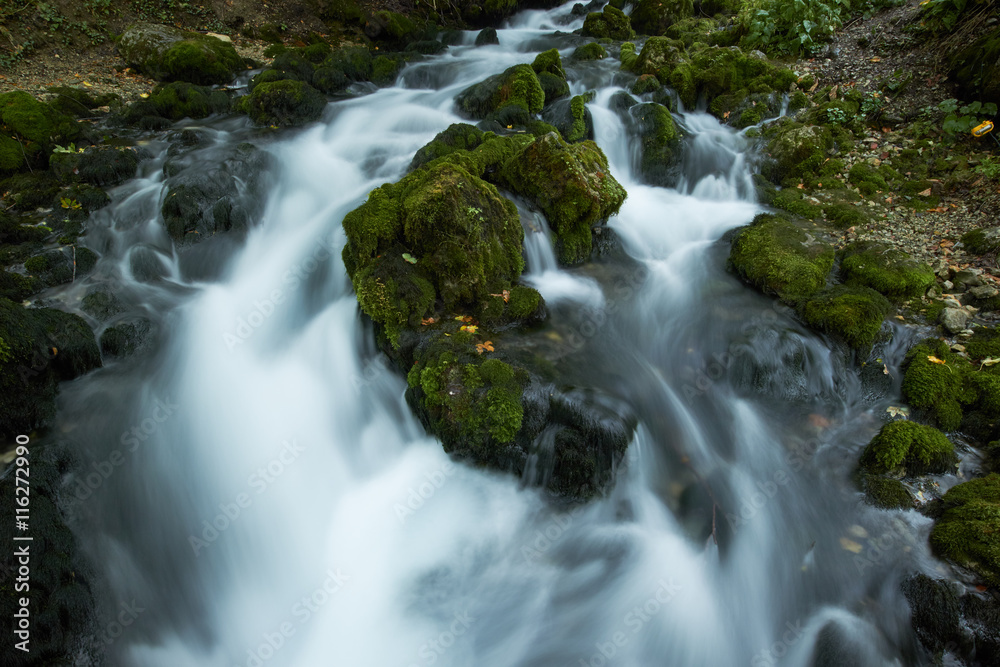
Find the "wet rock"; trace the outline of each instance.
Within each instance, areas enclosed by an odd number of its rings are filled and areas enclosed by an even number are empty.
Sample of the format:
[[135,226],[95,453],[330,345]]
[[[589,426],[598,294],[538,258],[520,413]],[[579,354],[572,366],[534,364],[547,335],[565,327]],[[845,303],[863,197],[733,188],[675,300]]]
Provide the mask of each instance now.
[[639,0],[631,15],[631,24],[639,33],[653,36],[662,35],[676,22],[691,16],[694,11],[694,0]]
[[468,117],[478,119],[488,118],[502,111],[507,107],[515,107],[525,114],[535,114],[541,111],[545,102],[545,94],[534,71],[531,66],[525,64],[511,67],[502,73],[490,77],[462,91],[456,98],[456,103],[461,112]]
[[954,585],[947,581],[933,579],[923,574],[916,574],[903,582],[901,588],[910,605],[912,613],[911,623],[921,643],[933,652],[939,652],[949,644],[957,645],[962,641],[960,597]]
[[965,329],[970,319],[969,313],[965,310],[958,308],[946,308],[940,312],[939,321],[946,331],[953,334],[957,334]]
[[491,27],[482,30],[477,36],[475,42],[475,46],[495,45],[499,45],[499,41],[496,29]]
[[4,299],[0,299],[0,400],[0,437],[12,437],[17,433],[29,432],[47,423],[55,413],[54,404],[58,383],[63,380],[69,380],[100,366],[100,357],[93,333],[84,320],[78,316],[52,309],[27,309]]
[[129,147],[123,148],[104,146],[95,146],[88,148],[82,152],[54,153],[50,159],[50,165],[53,172],[59,179],[65,182],[80,181],[103,187],[108,187],[120,184],[134,177],[141,160],[148,157],[148,152]]
[[148,346],[152,331],[152,324],[146,318],[136,318],[131,320],[116,323],[103,331],[100,337],[100,347],[102,354],[106,357],[113,357],[125,358]]
[[77,248],[73,247],[48,251],[40,255],[35,256],[25,261],[25,269],[31,276],[37,278],[46,288],[70,282],[89,273],[96,264],[97,256],[94,252],[86,248]]
[[281,80],[258,84],[251,93],[240,99],[237,108],[248,115],[256,124],[268,126],[296,126],[305,124],[319,119],[327,105],[327,99],[317,90],[305,82],[292,80]]
[[574,143],[593,138],[594,134],[592,115],[585,105],[586,97],[581,95],[574,97],[570,100],[562,100],[551,105],[543,112],[542,117],[544,121],[553,125],[568,143]]
[[616,40],[628,40],[635,36],[635,32],[632,28],[629,17],[620,10],[609,4],[605,6],[602,13],[595,12],[589,13],[586,18],[581,32],[581,36],[599,38],[610,38]]

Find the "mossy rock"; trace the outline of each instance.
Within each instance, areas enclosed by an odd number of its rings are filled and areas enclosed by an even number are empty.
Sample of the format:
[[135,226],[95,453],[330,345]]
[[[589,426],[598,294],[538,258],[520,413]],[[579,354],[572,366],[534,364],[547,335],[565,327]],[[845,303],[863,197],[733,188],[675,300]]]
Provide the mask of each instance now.
[[676,186],[678,180],[682,155],[681,136],[668,109],[661,104],[651,103],[642,103],[632,107],[629,112],[630,116],[637,125],[641,144],[640,172],[647,183],[668,187]]
[[393,56],[379,55],[372,59],[372,67],[371,82],[380,87],[387,87],[394,84],[400,72],[405,64],[404,58],[400,56]]
[[79,181],[102,187],[108,187],[120,184],[134,177],[140,162],[147,154],[130,147],[122,148],[110,146],[92,146],[80,153],[75,152],[65,153],[53,153],[50,159],[50,165],[53,173],[64,182],[70,183]]
[[47,423],[55,413],[54,402],[58,383],[63,380],[69,380],[100,366],[100,357],[93,333],[81,317],[51,309],[26,309],[5,299],[0,299],[0,404],[0,437],[11,438],[16,434],[29,432]]
[[229,96],[222,91],[185,82],[172,82],[155,88],[148,99],[138,101],[129,107],[123,116],[127,123],[136,124],[150,116],[154,116],[172,121],[178,121],[185,118],[200,119],[218,113],[227,113],[231,106]]
[[328,103],[324,95],[305,82],[293,80],[283,80],[256,85],[252,93],[241,98],[237,108],[247,114],[256,124],[268,126],[296,126],[305,124],[319,119]]
[[437,134],[432,141],[418,150],[410,164],[411,171],[431,162],[436,159],[453,153],[457,151],[471,151],[480,146],[486,138],[496,136],[491,133],[486,133],[472,125],[463,123],[457,123],[451,125],[445,130]]
[[150,322],[144,318],[131,321],[120,322],[105,329],[101,334],[99,343],[102,355],[107,358],[125,358],[133,355],[147,344],[152,328]]
[[829,205],[824,207],[823,211],[828,221],[836,227],[840,229],[846,229],[867,224],[871,219],[858,207],[849,204],[839,203]]
[[365,24],[365,31],[368,36],[379,41],[397,48],[401,48],[428,35],[423,23],[412,19],[400,13],[386,10],[381,10],[374,13]]
[[92,251],[86,248],[63,248],[49,251],[30,258],[24,262],[25,269],[31,277],[37,278],[43,286],[50,287],[71,282],[75,277],[79,278],[88,274],[95,266],[98,256]]
[[770,135],[767,150],[773,161],[763,170],[765,175],[775,183],[792,186],[804,181],[828,159],[828,151],[834,147],[833,135],[827,127],[804,125],[793,122],[777,123],[769,129]]
[[81,132],[75,120],[23,91],[12,91],[0,94],[0,172],[11,172],[20,170],[32,164],[45,165],[45,159],[52,146],[60,142],[67,143],[77,138]]
[[549,72],[543,72],[537,76],[544,94],[544,104],[546,107],[550,105],[554,102],[570,95],[570,89],[567,80]]
[[692,16],[694,9],[694,0],[638,0],[631,15],[631,25],[639,33],[652,36],[664,35],[671,26],[678,21]]
[[600,60],[606,58],[608,54],[602,45],[597,42],[591,42],[577,47],[571,55],[571,59],[575,61],[587,61]]
[[963,245],[968,252],[975,255],[983,255],[994,254],[1000,252],[1000,227],[974,229],[965,233],[960,239]]
[[872,505],[884,509],[912,509],[914,505],[914,498],[910,492],[903,483],[896,479],[889,478],[876,475],[864,475],[864,483],[865,501]]
[[417,361],[408,374],[408,399],[419,403],[427,412],[432,432],[440,437],[446,451],[467,450],[480,462],[498,463],[503,456],[503,450],[513,442],[521,428],[524,414],[521,398],[527,377],[525,373],[498,359],[474,359],[471,354],[450,350],[451,343],[442,335],[417,355]]
[[838,285],[816,293],[801,304],[800,310],[804,321],[812,327],[843,340],[853,349],[863,355],[868,353],[877,339],[884,319],[893,308],[886,298],[871,288]]
[[237,53],[232,44],[221,39],[162,25],[147,23],[137,23],[128,27],[118,41],[118,50],[124,60],[149,76],[159,80],[174,81],[184,81],[204,85],[228,83],[239,72],[245,69],[243,60]]
[[860,464],[863,469],[874,474],[901,473],[908,476],[932,473],[937,474],[948,472],[957,461],[954,446],[943,433],[932,427],[905,420],[897,420],[884,425],[862,453]]
[[638,66],[638,55],[635,49],[635,44],[631,42],[626,42],[621,45],[619,52],[620,69],[629,72],[637,72]]
[[456,103],[463,114],[471,118],[480,119],[487,118],[497,114],[509,106],[515,107],[527,114],[538,114],[545,104],[545,94],[534,71],[530,65],[523,64],[514,66],[499,74],[490,77],[462,91],[456,98]]
[[[330,94],[340,91],[352,82],[368,81],[373,78],[374,70],[373,58],[368,49],[361,47],[344,47],[328,54],[317,66],[312,75],[311,82],[314,87],[323,92]],[[379,74],[380,80],[391,78],[393,82],[400,67],[401,60],[386,58],[387,63],[379,64],[382,69]]]
[[1000,586],[1000,475],[994,473],[982,478],[972,480],[958,485],[949,490],[942,499],[944,512],[931,531],[930,542],[935,553],[962,566],[972,570],[991,586]]
[[643,74],[630,86],[629,91],[634,95],[641,95],[658,92],[662,87],[658,79],[653,75]]
[[531,66],[534,72],[539,75],[546,72],[559,77],[565,80],[566,76],[558,50],[554,48],[540,53],[536,57]]
[[905,253],[875,242],[856,242],[843,249],[841,267],[847,285],[869,287],[890,298],[899,299],[923,295],[936,279],[931,267],[914,260]]
[[547,108],[543,114],[543,120],[553,125],[567,142],[576,143],[589,139],[593,139],[593,120],[589,111],[586,107],[587,96],[579,95],[569,100],[560,101]]
[[70,186],[64,190],[60,191],[52,202],[53,207],[62,205],[63,200],[69,200],[71,207],[74,202],[80,206],[82,210],[88,213],[102,208],[110,203],[111,199],[105,190],[86,183],[82,184],[75,184]]
[[634,46],[629,49],[625,47],[630,45],[623,45],[622,69],[641,75],[656,75],[668,80],[670,72],[678,65],[686,61],[686,53],[682,44],[672,39],[665,37],[651,37],[644,44],[638,56],[634,56]]
[[610,5],[605,6],[602,12],[593,12],[587,15],[581,33],[583,37],[606,38],[617,40],[629,40],[635,36],[629,17],[620,10]]
[[44,289],[44,285],[36,278],[6,271],[0,271],[0,299],[7,299],[17,303],[24,301],[34,294]]
[[[457,150],[446,155],[431,163],[442,162],[453,164],[499,187],[508,187],[502,176],[502,168],[536,138],[530,134],[519,133],[505,136],[498,136],[491,132],[485,132],[480,144],[471,150]],[[539,121],[538,123],[549,128],[545,133],[557,131],[553,128]]]
[[499,41],[497,32],[495,28],[487,27],[478,33],[475,42],[475,46],[499,45]]
[[46,89],[53,96],[48,103],[55,110],[67,116],[79,118],[93,115],[98,107],[108,106],[120,100],[119,96],[113,93],[92,95],[87,89],[64,86],[56,86]]
[[880,192],[886,192],[889,188],[887,182],[883,175],[869,165],[864,163],[859,162],[852,166],[848,175],[848,181],[856,186],[863,195],[870,196]]
[[791,303],[815,294],[826,284],[826,278],[832,268],[835,257],[834,249],[826,243],[812,239],[810,235],[784,217],[760,213],[749,226],[744,228],[734,237],[729,258],[729,264],[740,278],[757,289]]
[[971,368],[967,361],[953,354],[944,340],[928,339],[913,347],[906,355],[903,366],[905,372],[902,384],[903,396],[911,406],[926,411],[943,430],[950,431],[958,429],[962,422],[963,406],[974,403],[978,397],[975,388],[969,386],[965,379]]
[[510,288],[523,271],[523,232],[514,204],[500,195],[495,187],[458,166],[439,160],[406,176],[397,184],[386,184],[370,192],[367,202],[347,215],[342,222],[348,238],[342,256],[363,311],[384,327],[389,340],[396,346],[401,328],[415,325],[438,304],[447,311],[478,308],[489,296]]
[[627,193],[609,172],[607,158],[592,140],[570,145],[556,134],[548,134],[536,139],[505,164],[501,173],[503,181],[511,190],[533,202],[546,216],[556,239],[556,253],[561,263],[568,265],[580,263],[589,259],[592,249],[592,228],[600,224],[618,211]]

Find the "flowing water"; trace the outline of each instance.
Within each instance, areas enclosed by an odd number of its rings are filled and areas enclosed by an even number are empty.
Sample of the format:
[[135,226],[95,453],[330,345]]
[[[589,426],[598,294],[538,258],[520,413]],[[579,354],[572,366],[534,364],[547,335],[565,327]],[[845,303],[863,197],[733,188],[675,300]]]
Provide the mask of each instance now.
[[[241,245],[218,237],[177,254],[157,217],[170,138],[147,146],[156,156],[91,223],[90,243],[104,254],[94,279],[115,284],[128,311],[153,321],[153,343],[138,361],[116,362],[63,390],[61,434],[82,452],[82,470],[117,453],[124,462],[91,494],[76,494],[75,525],[109,590],[102,598],[109,620],[123,602],[141,608],[130,625],[106,633],[110,664],[173,667],[295,666],[404,667],[430,665],[498,667],[704,665],[909,665],[918,660],[898,582],[907,567],[929,567],[925,520],[911,513],[876,511],[862,504],[849,476],[860,448],[879,427],[878,416],[898,393],[898,366],[905,340],[883,349],[889,384],[873,390],[842,351],[802,328],[782,307],[742,286],[724,270],[727,245],[716,240],[760,211],[753,197],[748,139],[695,110],[674,116],[687,135],[682,181],[676,190],[643,185],[636,169],[637,140],[611,107],[617,64],[613,59],[576,65],[565,60],[575,93],[592,88],[594,131],[629,199],[610,223],[625,253],[569,272],[556,267],[543,219],[524,210],[529,280],[553,306],[548,326],[575,340],[566,376],[634,412],[640,424],[608,495],[577,509],[562,508],[524,480],[452,462],[411,415],[403,399],[405,383],[376,352],[340,260],[342,217],[379,184],[402,177],[415,151],[454,121],[453,97],[465,87],[556,45],[567,59],[574,42],[555,31],[579,28],[567,5],[548,12],[525,12],[499,32],[500,46],[462,45],[404,70],[395,86],[330,104],[323,122],[263,147],[275,157],[265,208]],[[240,119],[193,127],[210,139],[192,154],[190,169],[206,170],[238,142],[255,136]]]

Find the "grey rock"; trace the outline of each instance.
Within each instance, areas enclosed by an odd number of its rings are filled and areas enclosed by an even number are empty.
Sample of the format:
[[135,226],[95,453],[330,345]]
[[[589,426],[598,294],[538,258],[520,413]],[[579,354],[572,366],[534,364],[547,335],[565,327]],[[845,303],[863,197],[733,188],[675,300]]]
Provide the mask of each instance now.
[[970,317],[966,311],[958,308],[945,308],[941,313],[939,320],[941,324],[949,333],[956,334],[965,329]]

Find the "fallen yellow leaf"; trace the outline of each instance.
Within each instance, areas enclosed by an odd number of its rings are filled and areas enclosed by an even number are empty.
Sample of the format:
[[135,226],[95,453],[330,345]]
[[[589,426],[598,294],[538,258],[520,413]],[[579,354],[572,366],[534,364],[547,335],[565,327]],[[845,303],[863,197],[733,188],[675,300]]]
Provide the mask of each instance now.
[[931,355],[930,354],[927,358],[931,363],[945,365],[946,361],[940,359],[935,356]]

